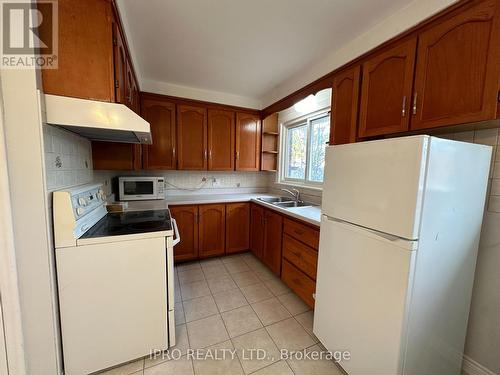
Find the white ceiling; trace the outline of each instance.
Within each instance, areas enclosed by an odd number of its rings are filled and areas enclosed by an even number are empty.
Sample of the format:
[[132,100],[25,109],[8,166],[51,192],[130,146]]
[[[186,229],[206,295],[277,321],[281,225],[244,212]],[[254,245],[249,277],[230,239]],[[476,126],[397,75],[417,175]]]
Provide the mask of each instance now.
[[118,2],[137,72],[143,89],[144,82],[155,82],[229,94],[258,101],[280,83],[371,28],[385,18],[409,4],[410,0],[181,0],[119,0]]

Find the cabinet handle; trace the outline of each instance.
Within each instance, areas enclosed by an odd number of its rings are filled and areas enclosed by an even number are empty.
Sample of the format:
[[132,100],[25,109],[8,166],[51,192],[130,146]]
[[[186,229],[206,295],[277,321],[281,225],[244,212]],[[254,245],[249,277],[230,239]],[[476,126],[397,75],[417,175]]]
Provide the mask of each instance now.
[[207,157],[207,151],[205,148],[204,153],[204,158],[206,161]]
[[404,117],[406,116],[406,106],[407,96],[405,96],[407,95],[403,96],[402,105],[402,113],[401,111],[402,117]]
[[239,157],[239,151],[237,151],[236,154],[236,158],[238,161]]
[[297,258],[302,259],[302,254],[298,252],[292,252]]
[[211,161],[212,157],[212,150],[209,150],[209,158]]
[[176,150],[174,147],[172,150],[172,156],[174,159],[176,154]]
[[303,231],[298,229],[294,229],[294,232],[298,235],[303,235],[304,233]]
[[413,115],[416,115],[417,113],[417,94],[418,96],[417,92],[414,93],[413,102],[412,111]]

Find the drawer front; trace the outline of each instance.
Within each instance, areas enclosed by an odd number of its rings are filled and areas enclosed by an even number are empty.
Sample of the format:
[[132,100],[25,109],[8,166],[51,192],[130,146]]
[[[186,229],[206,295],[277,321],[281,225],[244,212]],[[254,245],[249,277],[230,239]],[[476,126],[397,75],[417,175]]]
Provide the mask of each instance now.
[[319,249],[319,230],[310,227],[288,219],[285,219],[284,224],[284,232],[289,235],[311,247],[315,249]]
[[305,273],[310,277],[316,281],[317,266],[318,252],[315,250],[291,237],[285,233],[284,237],[283,248],[283,254],[285,258],[299,269]]
[[282,271],[282,275],[281,277],[284,283],[288,285],[306,304],[312,308],[314,307],[314,302],[313,293],[315,293],[315,282],[310,278],[285,259],[283,259]]

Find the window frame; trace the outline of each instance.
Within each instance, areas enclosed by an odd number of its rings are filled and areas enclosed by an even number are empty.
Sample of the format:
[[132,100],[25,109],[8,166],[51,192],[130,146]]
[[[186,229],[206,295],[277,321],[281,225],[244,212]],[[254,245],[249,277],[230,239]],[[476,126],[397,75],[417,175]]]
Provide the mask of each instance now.
[[[311,124],[313,121],[330,115],[330,108],[327,108],[313,112],[295,119],[280,124],[280,141],[279,164],[279,173],[277,173],[277,181],[279,184],[303,187],[320,190],[322,190],[323,182],[320,182],[309,180],[309,175],[311,152]],[[305,178],[301,179],[286,177],[286,171],[288,166],[289,154],[289,148],[287,147],[289,130],[303,125],[307,126],[306,152],[305,173]]]

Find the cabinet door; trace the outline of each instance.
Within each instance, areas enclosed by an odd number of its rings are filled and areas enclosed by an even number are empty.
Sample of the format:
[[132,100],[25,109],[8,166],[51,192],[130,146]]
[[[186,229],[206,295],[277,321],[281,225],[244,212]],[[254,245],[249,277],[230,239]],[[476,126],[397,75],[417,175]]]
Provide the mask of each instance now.
[[339,144],[352,143],[356,141],[356,137],[358,110],[360,74],[360,65],[349,69],[338,74],[333,78],[331,116],[330,145]]
[[258,171],[260,168],[260,155],[261,133],[261,125],[259,117],[255,115],[244,113],[237,113],[236,118],[236,170],[245,171]]
[[363,64],[363,74],[361,96],[359,130],[359,137],[366,137],[394,133],[408,130],[410,117],[408,112],[410,104],[415,60],[416,37],[401,43],[371,58]]
[[225,204],[211,204],[209,205],[199,205],[199,253],[200,257],[223,255],[225,252]]
[[93,170],[140,170],[142,167],[141,149],[139,145],[124,143],[92,141],[92,150]]
[[178,169],[187,170],[207,170],[207,116],[206,109],[202,107],[183,105],[177,105],[177,126],[178,148]]
[[128,105],[127,99],[127,95],[130,91],[127,80],[127,57],[124,42],[120,31],[118,27],[115,22],[113,29],[113,43],[114,47],[113,51],[114,59],[114,76],[115,98],[116,102]]
[[208,134],[208,170],[219,170],[223,171],[228,170],[234,170],[235,146],[235,113],[231,111],[219,110],[214,110],[208,109],[208,126],[207,130]]
[[264,210],[262,207],[252,203],[251,208],[250,236],[250,248],[254,254],[256,256],[260,259],[262,259],[263,252],[264,230]]
[[174,248],[174,261],[182,261],[194,259],[198,258],[198,206],[194,205],[190,205],[188,206],[171,206],[169,207],[172,217],[176,220],[180,235],[181,240]]
[[231,204],[226,204],[226,253],[231,253],[249,250],[250,214],[250,203],[233,203]]
[[500,72],[500,18],[497,14],[499,5],[498,1],[486,1],[459,13],[453,17],[440,22],[435,26],[419,35],[414,96],[412,110],[411,129],[420,129],[486,120],[495,118],[498,96],[498,79]]
[[127,77],[126,76],[127,84],[127,90],[126,105],[135,112],[139,113],[140,108],[139,101],[138,85],[135,79],[130,61],[127,61],[126,69]]
[[176,168],[176,158],[175,154],[176,136],[176,119],[175,104],[161,100],[143,98],[141,102],[141,114],[144,119],[149,122],[152,134],[153,144],[149,145],[143,145],[143,163],[145,169],[150,169],[167,170]]
[[[112,8],[110,1],[94,0],[77,1],[69,0],[58,0],[58,69],[41,69],[44,93],[58,95],[111,102],[115,101],[113,54]],[[40,33],[51,32],[53,30],[45,30],[42,23]]]
[[264,243],[262,260],[276,275],[280,276],[281,270],[281,265],[282,237],[283,217],[279,214],[270,210],[264,210]]

